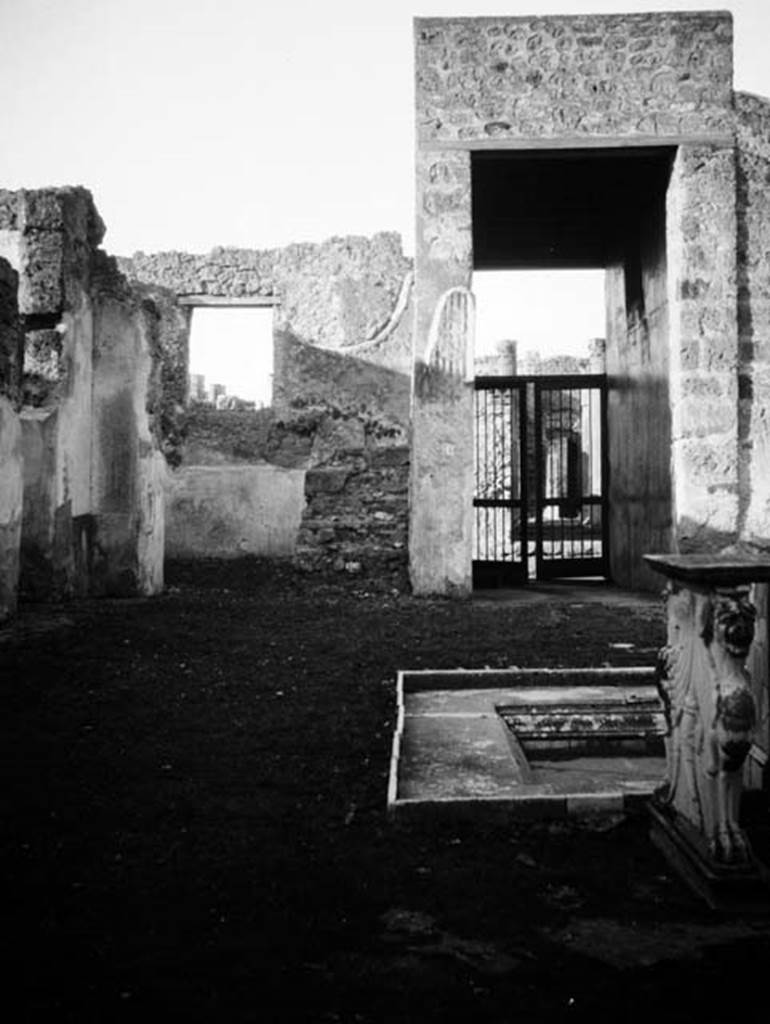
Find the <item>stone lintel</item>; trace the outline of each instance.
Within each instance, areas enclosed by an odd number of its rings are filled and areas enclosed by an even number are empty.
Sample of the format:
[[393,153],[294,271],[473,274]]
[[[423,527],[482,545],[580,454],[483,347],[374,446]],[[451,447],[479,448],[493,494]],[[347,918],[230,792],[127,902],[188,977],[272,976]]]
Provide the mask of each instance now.
[[650,569],[688,587],[727,587],[756,582],[770,582],[770,557],[758,557],[753,555],[733,554],[695,553],[686,555],[666,554],[647,554],[643,556]]
[[273,295],[269,296],[256,295],[250,296],[237,296],[202,294],[190,294],[186,295],[179,295],[177,300],[181,306],[202,307],[238,307],[255,308],[272,307],[280,305],[280,298]]
[[645,134],[621,136],[613,135],[588,136],[582,135],[568,135],[559,137],[523,136],[512,138],[495,138],[435,141],[431,140],[418,142],[418,149],[424,153],[460,151],[526,151],[587,149],[646,148],[656,147],[669,148],[685,145],[698,145],[731,146],[735,144],[735,134],[731,131],[719,133],[674,134],[667,136]]

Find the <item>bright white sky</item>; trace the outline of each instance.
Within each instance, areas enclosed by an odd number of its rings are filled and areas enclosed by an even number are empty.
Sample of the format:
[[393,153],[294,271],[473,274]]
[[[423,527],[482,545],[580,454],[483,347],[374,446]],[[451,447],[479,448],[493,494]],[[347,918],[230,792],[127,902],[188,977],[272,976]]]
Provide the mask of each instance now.
[[[655,0],[651,4],[629,0],[415,0],[161,0],[0,0],[0,188],[82,184],[91,190],[108,229],[104,248],[117,255],[172,249],[204,252],[219,244],[263,248],[348,234],[368,235],[383,229],[400,231],[407,253],[413,252],[413,16],[567,13],[718,8],[732,10],[735,24],[735,88],[770,96],[770,0]],[[503,336],[521,336],[520,327],[507,324]],[[586,336],[603,333],[603,321]]]

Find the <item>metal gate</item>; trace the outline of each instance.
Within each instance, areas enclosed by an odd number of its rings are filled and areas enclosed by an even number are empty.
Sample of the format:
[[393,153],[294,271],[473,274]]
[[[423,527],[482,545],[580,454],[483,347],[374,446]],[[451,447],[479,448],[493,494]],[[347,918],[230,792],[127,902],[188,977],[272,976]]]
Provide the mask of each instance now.
[[484,588],[522,583],[529,579],[608,575],[606,484],[606,379],[604,375],[484,377],[475,380],[475,409],[474,586]]

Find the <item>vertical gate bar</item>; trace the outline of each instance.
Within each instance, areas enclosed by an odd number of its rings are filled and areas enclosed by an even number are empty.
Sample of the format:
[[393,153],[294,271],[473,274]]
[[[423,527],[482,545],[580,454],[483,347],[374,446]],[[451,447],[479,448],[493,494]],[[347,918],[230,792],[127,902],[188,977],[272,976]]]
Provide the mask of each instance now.
[[607,440],[607,382],[605,377],[600,387],[600,436],[601,458],[601,485],[600,489],[601,499],[600,507],[601,511],[601,525],[602,545],[601,550],[602,564],[605,576],[610,577],[608,518],[606,505],[607,501],[607,484],[609,472],[609,458]]
[[[488,461],[489,457],[488,434],[488,390],[484,389],[484,412],[483,416],[484,430],[484,487],[485,497],[489,498],[489,466]],[[484,520],[485,532],[485,540],[484,544],[485,554],[485,560],[489,561],[489,522],[488,509],[485,508]]]
[[[498,472],[498,425],[497,421],[498,411],[498,403],[497,401],[498,393],[496,390],[492,392],[492,447],[493,489],[495,499],[499,499]],[[499,561],[498,535],[498,523],[499,513],[496,506],[493,517],[493,557],[495,561]]]
[[527,420],[527,384],[521,383],[517,390],[519,422],[519,530],[520,556],[522,563],[522,571],[524,582],[528,577],[528,491],[527,468],[528,463],[527,454],[528,441]]
[[535,539],[536,573],[537,578],[541,575],[543,556],[543,540],[542,505],[545,488],[543,483],[542,458],[543,454],[542,433],[542,414],[541,391],[537,380],[533,386],[535,411],[534,418],[534,460],[535,512]]
[[[585,389],[581,394],[581,401],[580,420],[581,424],[579,457],[580,461],[580,477],[581,487],[579,513],[580,520],[581,558],[586,558],[586,517],[584,513],[584,504],[588,489],[590,458],[590,429],[588,439],[584,440],[584,432],[590,413],[590,399],[591,393],[590,389]],[[584,447],[586,451],[585,468],[584,465]],[[584,410],[584,400],[587,404]]]
[[[564,468],[562,464],[564,444],[564,390],[559,390],[559,453],[558,457],[559,461],[558,496],[560,498],[562,494],[562,486],[564,478]],[[558,517],[559,521],[560,545],[560,558],[564,557],[565,534],[564,533],[564,520],[561,514],[563,507],[557,506]]]
[[[588,413],[588,476],[591,485],[587,490],[593,499],[594,493],[594,396],[596,389],[592,388],[589,394]],[[589,554],[593,555],[594,551],[594,502],[590,504],[589,521],[591,532],[589,543]]]
[[[474,477],[475,497],[481,497],[480,490],[480,458],[479,435],[479,392],[476,388],[474,392],[474,440],[475,454]],[[473,558],[478,560],[479,550],[479,525],[478,506],[474,510],[474,516],[475,536]]]
[[526,384],[520,384],[516,389],[516,410],[519,420],[519,445],[518,472],[519,476],[517,489],[519,504],[519,523],[518,536],[522,578],[525,582],[527,577],[526,564],[527,555],[526,518]]

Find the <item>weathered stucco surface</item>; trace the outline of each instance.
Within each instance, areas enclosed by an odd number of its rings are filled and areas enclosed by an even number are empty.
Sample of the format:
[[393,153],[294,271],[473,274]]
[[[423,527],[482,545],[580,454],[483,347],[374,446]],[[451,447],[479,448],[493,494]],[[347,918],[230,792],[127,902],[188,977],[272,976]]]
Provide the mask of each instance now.
[[18,276],[9,262],[0,256],[0,622],[14,613],[17,605],[22,507],[22,463],[21,428],[17,412],[20,396],[20,386],[23,352],[23,340],[17,302]]
[[18,593],[19,561],[22,515],[22,487],[23,475],[21,433],[19,418],[13,405],[5,395],[0,394],[0,502],[0,623],[13,614],[17,606]]
[[305,470],[289,469],[264,463],[257,465],[186,466],[169,473],[166,493],[166,555],[171,558],[219,557],[230,558],[243,555],[290,556],[295,553],[304,500]]
[[162,587],[162,462],[148,412],[158,388],[152,379],[158,366],[156,336],[157,311],[128,286],[108,257],[97,249],[105,230],[88,192],[80,187],[0,193],[0,229],[3,248],[15,258],[19,274],[18,299],[24,330],[23,407],[21,413],[24,472],[20,588],[25,597],[47,598],[86,593],[153,593]]
[[157,314],[153,305],[135,296],[108,260],[103,262],[93,288],[94,316],[94,344],[92,406],[91,508],[94,532],[90,587],[94,593],[151,594],[161,589],[163,577],[163,480],[165,465],[153,435],[153,399],[158,400],[160,364],[157,347]]
[[428,18],[415,21],[417,130],[419,143],[491,141],[498,144],[513,139],[547,140],[556,137],[582,139],[604,136],[669,136],[731,132],[732,24],[730,14],[694,12],[544,17]]
[[473,313],[466,308],[447,307],[445,318],[439,312],[443,299],[456,288],[469,289],[472,272],[472,228],[470,154],[466,152],[417,153],[417,214],[414,351],[409,546],[411,583],[417,593],[470,591],[473,523],[472,494],[474,466],[473,427],[473,392],[470,384],[474,355],[471,346]]

